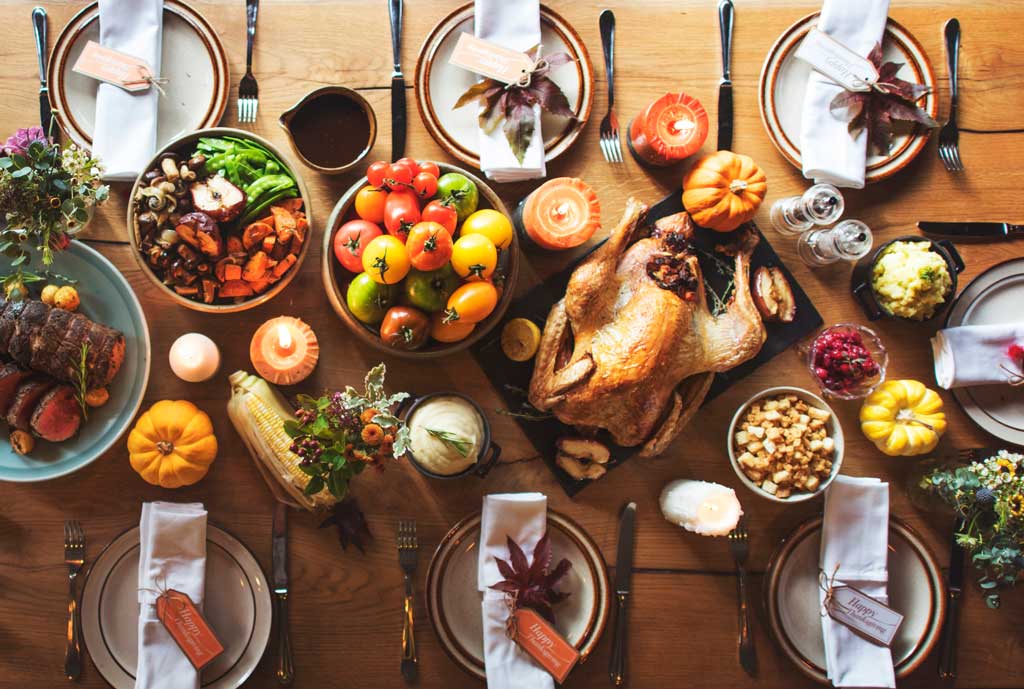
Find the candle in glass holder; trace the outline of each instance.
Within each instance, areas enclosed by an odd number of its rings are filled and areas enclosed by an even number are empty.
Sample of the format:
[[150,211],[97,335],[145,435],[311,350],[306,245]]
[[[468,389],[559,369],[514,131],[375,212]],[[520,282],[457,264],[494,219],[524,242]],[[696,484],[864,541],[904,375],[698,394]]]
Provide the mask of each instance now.
[[725,536],[736,527],[743,512],[734,490],[719,484],[693,480],[678,480],[667,484],[660,497],[660,505],[665,518],[689,531],[702,535],[717,536]]
[[258,375],[270,382],[279,385],[289,385],[297,383],[308,377],[316,366],[319,355],[319,345],[315,334],[308,324],[297,318],[282,316],[267,321],[258,328],[252,339],[250,347],[250,357]]
[[179,337],[172,345],[169,351],[169,363],[173,373],[181,379],[187,382],[200,382],[210,379],[218,370],[220,363],[220,355],[217,345],[208,337],[199,333],[188,333]]

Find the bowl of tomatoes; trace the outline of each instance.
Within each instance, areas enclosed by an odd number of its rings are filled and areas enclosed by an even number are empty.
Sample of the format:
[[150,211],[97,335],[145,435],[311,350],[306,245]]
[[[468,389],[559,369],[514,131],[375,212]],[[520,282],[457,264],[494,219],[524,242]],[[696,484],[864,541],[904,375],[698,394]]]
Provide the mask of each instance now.
[[512,299],[519,270],[519,245],[506,206],[487,184],[467,171],[451,165],[405,158],[391,163],[379,161],[370,165],[365,176],[348,189],[334,207],[325,232],[322,256],[322,278],[331,306],[357,337],[375,348],[408,358],[435,358],[463,350],[486,335],[501,319]]

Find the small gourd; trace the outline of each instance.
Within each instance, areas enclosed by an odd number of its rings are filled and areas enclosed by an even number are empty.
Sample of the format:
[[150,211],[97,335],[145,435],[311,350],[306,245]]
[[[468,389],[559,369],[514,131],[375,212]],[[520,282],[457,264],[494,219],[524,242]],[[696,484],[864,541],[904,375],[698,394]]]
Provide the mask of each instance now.
[[926,454],[934,450],[947,425],[940,396],[917,380],[893,380],[884,382],[866,398],[860,412],[861,429],[865,436],[874,443],[879,450],[890,456],[909,456]]
[[166,488],[175,488],[196,483],[206,475],[217,454],[218,445],[209,416],[189,401],[164,400],[156,403],[139,417],[128,438],[127,444],[131,466],[148,483]]
[[682,201],[685,208],[695,223],[703,227],[721,232],[730,232],[753,218],[765,197],[767,190],[766,174],[749,156],[723,150],[705,157],[696,163],[684,177]]

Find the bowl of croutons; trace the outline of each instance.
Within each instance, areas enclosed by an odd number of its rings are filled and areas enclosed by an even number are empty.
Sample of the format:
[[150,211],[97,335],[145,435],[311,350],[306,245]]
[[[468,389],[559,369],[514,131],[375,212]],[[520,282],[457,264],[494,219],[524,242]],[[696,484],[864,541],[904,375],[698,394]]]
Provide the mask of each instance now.
[[739,407],[730,424],[727,443],[731,464],[739,479],[754,492],[771,501],[785,503],[800,502],[814,498],[823,491],[839,472],[844,452],[844,440],[841,426],[833,410],[824,400],[809,391],[795,387],[781,386],[763,390]]

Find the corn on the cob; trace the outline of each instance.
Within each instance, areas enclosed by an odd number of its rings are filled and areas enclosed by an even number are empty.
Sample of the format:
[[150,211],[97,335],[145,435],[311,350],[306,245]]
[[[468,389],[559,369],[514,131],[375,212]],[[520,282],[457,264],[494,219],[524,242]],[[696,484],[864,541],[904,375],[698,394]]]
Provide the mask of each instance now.
[[299,469],[300,457],[290,450],[292,440],[283,429],[284,421],[295,419],[292,410],[279,392],[260,377],[237,370],[229,379],[232,387],[232,394],[228,406],[228,414],[265,480],[279,500],[310,510],[333,505],[336,501],[326,489],[312,496],[306,496],[303,492],[311,478]]

